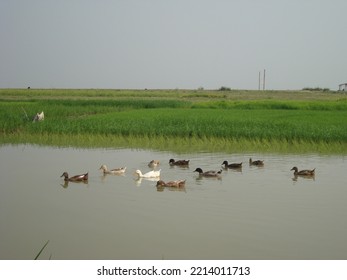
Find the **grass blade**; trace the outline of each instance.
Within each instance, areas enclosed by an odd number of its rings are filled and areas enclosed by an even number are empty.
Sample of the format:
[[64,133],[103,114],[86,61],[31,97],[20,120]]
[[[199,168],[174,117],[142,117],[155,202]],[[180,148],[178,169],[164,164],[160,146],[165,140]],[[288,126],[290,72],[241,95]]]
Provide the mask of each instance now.
[[49,241],[49,239],[44,245],[36,256],[34,260],[37,260],[40,255],[46,246],[48,245]]

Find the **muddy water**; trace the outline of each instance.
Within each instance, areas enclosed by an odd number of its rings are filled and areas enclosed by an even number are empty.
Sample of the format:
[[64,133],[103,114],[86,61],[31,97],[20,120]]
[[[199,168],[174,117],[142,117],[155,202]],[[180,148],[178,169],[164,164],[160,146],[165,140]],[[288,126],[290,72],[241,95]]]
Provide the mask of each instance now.
[[[347,259],[347,253],[347,156],[255,154],[214,154],[208,153],[178,154],[146,150],[123,150],[55,148],[25,145],[15,146],[0,146],[0,259],[33,259],[47,240],[50,240],[39,259],[266,259]],[[161,180],[186,179],[186,187],[179,191],[168,189],[156,189],[154,180],[137,180],[133,173],[139,168],[143,173],[149,171],[147,164],[152,159],[160,160]],[[200,178],[193,172],[197,166],[204,170],[219,169],[224,160],[231,162],[243,162],[242,171],[223,170],[221,178]],[[73,183],[65,184],[60,176],[65,170],[72,176],[89,171],[88,183]],[[97,169],[104,163],[111,168],[126,166],[127,170],[124,176],[104,175]],[[316,178],[295,178],[290,170],[295,165],[300,169],[316,168]],[[189,168],[169,167],[169,158],[180,159],[191,159]],[[248,158],[265,160],[265,167],[249,167]]]

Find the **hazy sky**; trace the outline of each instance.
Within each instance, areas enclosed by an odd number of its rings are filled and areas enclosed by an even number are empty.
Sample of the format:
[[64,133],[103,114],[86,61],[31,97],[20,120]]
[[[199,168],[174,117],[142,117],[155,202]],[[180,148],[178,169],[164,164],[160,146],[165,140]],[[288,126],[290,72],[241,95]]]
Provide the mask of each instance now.
[[225,86],[237,89],[257,89],[259,72],[266,68],[266,89],[301,89],[305,87],[320,87],[337,89],[339,83],[347,83],[347,0],[29,0],[0,0],[0,88],[26,87],[41,88],[144,88],[215,89]]

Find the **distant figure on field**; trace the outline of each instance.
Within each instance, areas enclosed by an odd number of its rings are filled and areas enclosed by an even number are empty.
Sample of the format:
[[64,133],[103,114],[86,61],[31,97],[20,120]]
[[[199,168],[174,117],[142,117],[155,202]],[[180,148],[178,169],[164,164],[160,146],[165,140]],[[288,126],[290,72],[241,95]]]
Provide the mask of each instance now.
[[44,120],[44,112],[43,111],[40,113],[38,113],[34,116],[33,121],[33,122],[42,121]]

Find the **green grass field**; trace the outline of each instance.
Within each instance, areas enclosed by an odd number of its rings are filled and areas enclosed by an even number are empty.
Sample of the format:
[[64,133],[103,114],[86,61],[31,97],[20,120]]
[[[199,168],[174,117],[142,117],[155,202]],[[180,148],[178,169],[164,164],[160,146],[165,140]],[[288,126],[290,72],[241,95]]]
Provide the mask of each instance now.
[[[31,143],[48,145],[94,147],[142,147],[156,149],[168,149],[177,151],[194,150],[225,151],[249,151],[314,152],[347,153],[347,95],[335,92],[239,91],[153,90],[28,90],[1,89],[0,97],[1,143]],[[45,112],[45,121],[37,123],[28,120],[36,113],[41,111]]]

